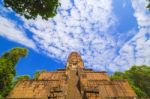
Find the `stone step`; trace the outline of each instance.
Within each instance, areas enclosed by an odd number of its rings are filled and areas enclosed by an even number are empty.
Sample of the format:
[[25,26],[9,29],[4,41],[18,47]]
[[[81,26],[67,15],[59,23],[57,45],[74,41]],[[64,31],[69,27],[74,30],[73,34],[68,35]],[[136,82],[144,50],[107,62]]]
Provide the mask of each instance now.
[[[77,87],[77,86],[79,79],[76,73],[78,71],[72,70],[74,71],[70,71],[68,85],[68,91],[67,89],[68,92],[67,99],[77,99],[81,99],[81,96],[79,91]],[[70,97],[72,98],[69,98]],[[73,97],[74,97],[75,98],[73,98]]]

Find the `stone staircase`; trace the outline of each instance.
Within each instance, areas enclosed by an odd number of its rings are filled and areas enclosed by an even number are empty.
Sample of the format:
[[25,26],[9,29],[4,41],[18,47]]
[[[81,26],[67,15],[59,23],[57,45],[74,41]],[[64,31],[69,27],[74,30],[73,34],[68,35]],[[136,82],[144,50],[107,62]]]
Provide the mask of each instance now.
[[77,75],[77,71],[75,70],[70,70],[68,82],[68,87],[66,99],[82,99],[79,91],[77,86],[79,79]]

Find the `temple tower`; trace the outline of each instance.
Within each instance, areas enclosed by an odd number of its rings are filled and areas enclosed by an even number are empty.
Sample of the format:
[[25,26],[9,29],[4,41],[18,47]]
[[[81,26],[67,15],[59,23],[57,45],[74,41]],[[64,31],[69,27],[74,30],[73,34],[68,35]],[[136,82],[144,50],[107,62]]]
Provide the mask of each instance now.
[[72,52],[69,56],[67,61],[66,70],[66,74],[68,78],[67,85],[67,94],[66,99],[81,99],[81,95],[78,88],[79,78],[78,72],[84,68],[83,62],[80,55],[76,52]]
[[72,52],[69,56],[67,61],[66,68],[67,69],[83,69],[84,68],[84,64],[80,55],[76,52]]

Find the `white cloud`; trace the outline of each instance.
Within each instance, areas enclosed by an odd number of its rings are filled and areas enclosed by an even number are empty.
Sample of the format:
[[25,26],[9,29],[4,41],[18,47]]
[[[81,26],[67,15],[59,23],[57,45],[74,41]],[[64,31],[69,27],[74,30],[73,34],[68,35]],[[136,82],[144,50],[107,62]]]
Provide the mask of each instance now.
[[4,37],[12,41],[14,41],[26,46],[31,48],[35,49],[36,47],[33,41],[28,38],[23,31],[23,30],[20,29],[15,26],[17,25],[13,22],[12,21],[0,16],[0,36]]
[[105,69],[104,65],[108,63],[111,59],[113,56],[115,48],[114,47],[115,45],[114,38],[112,37],[110,29],[113,29],[115,26],[117,21],[115,15],[113,14],[112,1],[113,0],[74,0],[74,3],[68,0],[66,1],[62,0],[61,3],[62,6],[58,9],[58,13],[56,17],[53,18],[55,19],[50,19],[47,21],[42,20],[39,16],[36,20],[29,20],[23,19],[25,23],[25,27],[31,31],[32,31],[34,36],[33,39],[38,43],[38,47],[45,53],[51,57],[52,57],[66,61],[66,59],[69,53],[73,51],[77,51],[81,53],[83,57],[86,62],[86,66],[89,67],[93,66],[94,69],[98,68],[99,69]]
[[110,70],[113,71],[119,70],[122,71],[129,68],[130,66],[135,65],[150,65],[150,33],[150,21],[149,16],[150,18],[150,12],[149,14],[146,8],[147,4],[146,0],[132,0],[132,2],[133,8],[135,12],[134,13],[134,17],[135,15],[138,25],[139,31],[137,31],[137,34],[123,46],[119,53],[119,54],[110,65]]
[[137,0],[132,0],[132,4],[135,11],[134,15],[137,19],[137,20],[139,27],[141,27],[150,26],[150,21],[149,16],[150,18],[150,13],[149,13],[148,9],[146,9],[147,4],[148,6],[148,2],[145,1],[147,0],[141,0],[135,1]]

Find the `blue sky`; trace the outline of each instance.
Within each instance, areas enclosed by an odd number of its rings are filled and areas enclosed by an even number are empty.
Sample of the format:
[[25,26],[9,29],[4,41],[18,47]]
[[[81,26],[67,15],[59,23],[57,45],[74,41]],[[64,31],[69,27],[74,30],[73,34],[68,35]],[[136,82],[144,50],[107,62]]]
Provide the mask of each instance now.
[[57,14],[54,18],[47,21],[43,20],[40,16],[33,20],[27,20],[23,17],[17,14],[10,9],[3,8],[2,0],[0,0],[0,38],[0,54],[16,46],[25,47],[29,49],[29,53],[26,57],[21,59],[18,63],[16,67],[17,75],[22,75],[27,74],[33,76],[34,72],[38,70],[55,70],[59,68],[64,68],[68,56],[70,52],[75,51],[80,53],[85,63],[85,68],[91,68],[97,71],[101,70],[105,70],[111,73],[115,71],[123,71],[130,68],[133,65],[150,65],[150,18],[150,12],[146,9],[147,1],[145,0],[64,0],[60,0],[61,5],[58,9]]

